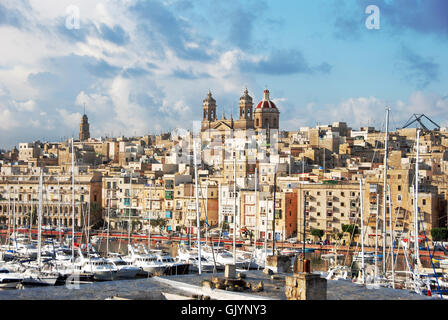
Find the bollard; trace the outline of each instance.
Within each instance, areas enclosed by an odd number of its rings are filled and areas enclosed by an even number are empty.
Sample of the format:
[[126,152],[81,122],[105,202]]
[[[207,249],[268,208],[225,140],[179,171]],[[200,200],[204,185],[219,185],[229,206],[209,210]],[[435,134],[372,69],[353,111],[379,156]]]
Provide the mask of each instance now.
[[291,266],[291,260],[289,256],[278,255],[275,255],[271,256],[267,256],[266,262],[266,266],[270,269],[275,273],[286,273],[290,272]]
[[311,271],[311,261],[307,259],[303,260],[299,259],[296,259],[294,262],[293,269],[293,273],[302,273],[300,272],[310,273]]
[[285,278],[285,295],[288,300],[327,300],[327,281],[325,278],[321,278],[320,275],[311,273],[311,261],[306,259],[302,260],[296,259],[293,268],[294,274]]
[[225,278],[228,279],[235,279],[236,277],[236,266],[232,264],[226,264],[225,267]]

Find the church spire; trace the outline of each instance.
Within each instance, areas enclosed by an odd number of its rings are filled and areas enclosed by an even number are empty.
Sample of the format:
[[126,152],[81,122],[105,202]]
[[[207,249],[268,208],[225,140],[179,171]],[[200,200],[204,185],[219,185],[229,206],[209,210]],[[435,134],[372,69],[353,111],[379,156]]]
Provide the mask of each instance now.
[[88,118],[85,111],[86,107],[84,102],[84,113],[82,117],[80,125],[79,138],[80,141],[84,141],[89,139],[90,138],[89,125]]

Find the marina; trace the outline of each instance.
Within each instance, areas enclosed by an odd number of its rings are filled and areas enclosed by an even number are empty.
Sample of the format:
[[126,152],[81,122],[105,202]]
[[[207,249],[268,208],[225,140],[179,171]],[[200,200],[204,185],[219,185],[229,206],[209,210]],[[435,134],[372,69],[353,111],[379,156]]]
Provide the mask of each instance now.
[[[147,250],[148,241],[136,240],[130,245],[127,240],[109,240],[108,247],[105,239],[100,238],[95,245],[88,245],[82,251],[80,246],[76,249],[75,269],[70,268],[72,263],[69,250],[65,247],[65,256],[47,254],[43,268],[33,277],[29,270],[39,270],[31,267],[37,258],[28,257],[27,261],[9,258],[2,262],[0,268],[0,299],[92,299],[96,300],[109,299],[128,299],[171,300],[196,299],[201,296],[213,299],[255,299],[286,300],[285,291],[285,277],[292,275],[294,260],[301,255],[302,250],[296,249],[280,250],[289,255],[291,267],[289,272],[266,272],[265,267],[252,262],[253,247],[243,245],[238,251],[240,255],[236,270],[252,288],[263,283],[263,290],[257,291],[238,292],[204,287],[204,282],[224,275],[223,271],[226,264],[232,264],[233,258],[230,245],[218,246],[214,248],[215,262],[207,256],[207,245],[202,248],[202,274],[198,274],[198,249],[190,248],[175,241],[167,241],[153,240],[151,247],[156,249]],[[370,284],[360,284],[356,273],[350,268],[359,264],[361,256],[355,252],[334,253],[334,249],[321,247],[305,251],[305,258],[311,262],[311,272],[327,279],[327,300],[349,300],[354,299],[365,300],[413,300],[440,299],[436,292],[428,297],[427,291],[418,293],[412,288],[399,287],[399,273],[404,272],[406,278],[406,258],[401,254],[397,255],[395,290],[390,286]],[[431,262],[429,258],[422,256],[421,260],[424,267],[429,269]],[[365,261],[372,275],[373,261],[370,254]],[[341,277],[341,268],[333,268],[336,261],[348,271]],[[56,252],[64,252],[56,244],[52,242]],[[228,260],[219,257],[218,248],[224,257],[228,256]],[[106,248],[112,252],[107,255]],[[55,269],[51,265],[60,267]],[[338,273],[338,277],[333,276]]]

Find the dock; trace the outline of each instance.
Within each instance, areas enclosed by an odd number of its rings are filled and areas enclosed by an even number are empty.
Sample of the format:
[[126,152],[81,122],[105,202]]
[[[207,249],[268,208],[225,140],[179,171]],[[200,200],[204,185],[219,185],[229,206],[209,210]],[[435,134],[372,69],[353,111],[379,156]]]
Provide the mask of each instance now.
[[[262,281],[264,290],[259,292],[235,292],[218,289],[212,289],[201,285],[204,280],[209,280],[213,277],[224,277],[224,273],[203,273],[202,275],[192,274],[172,276],[154,277],[142,279],[99,282],[69,287],[63,286],[26,288],[22,290],[0,290],[0,300],[20,300],[24,299],[31,300],[286,300],[285,291],[285,277],[293,273],[277,274],[273,277],[258,270],[253,271],[243,271],[246,276],[245,281],[255,285]],[[327,282],[327,300],[417,300],[438,299],[434,297],[427,297],[404,290],[399,290],[388,288],[370,289],[350,281],[337,280]]]

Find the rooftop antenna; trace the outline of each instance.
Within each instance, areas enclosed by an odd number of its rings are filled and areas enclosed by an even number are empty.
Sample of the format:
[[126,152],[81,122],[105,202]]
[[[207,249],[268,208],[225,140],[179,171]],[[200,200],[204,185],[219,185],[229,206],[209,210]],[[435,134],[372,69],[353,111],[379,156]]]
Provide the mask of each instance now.
[[86,108],[86,103],[84,103],[84,115],[86,114],[86,110],[85,112]]

